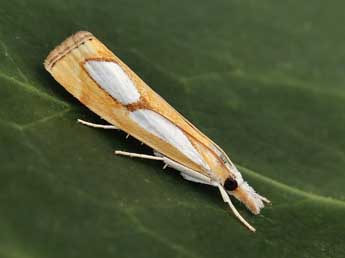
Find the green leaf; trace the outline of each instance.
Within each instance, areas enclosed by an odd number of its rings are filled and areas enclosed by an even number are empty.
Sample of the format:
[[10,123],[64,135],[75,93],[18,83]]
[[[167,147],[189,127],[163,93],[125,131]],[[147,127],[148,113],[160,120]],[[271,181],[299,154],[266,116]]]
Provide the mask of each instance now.
[[[242,257],[344,257],[345,207],[344,173],[345,163],[345,74],[344,1],[303,1],[235,1],[89,1],[0,0],[0,254],[4,257],[22,258],[31,257],[53,258],[70,257]],[[103,122],[69,95],[43,68],[42,63],[49,51],[65,38],[78,30],[89,30],[99,38],[161,95],[225,150],[239,167],[247,180],[259,192],[272,200],[273,205],[265,208],[259,216],[251,215],[240,203],[235,202],[236,207],[258,230],[252,234],[233,217],[215,189],[185,181],[172,169],[162,170],[159,162],[117,157],[112,154],[115,149],[151,154],[151,150],[133,139],[125,140],[125,133],[87,128],[76,123],[77,118],[98,122]]]

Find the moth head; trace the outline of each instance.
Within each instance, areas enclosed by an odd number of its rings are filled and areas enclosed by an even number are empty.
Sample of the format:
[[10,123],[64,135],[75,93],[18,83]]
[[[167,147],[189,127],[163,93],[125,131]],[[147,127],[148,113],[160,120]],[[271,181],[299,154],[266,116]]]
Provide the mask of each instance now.
[[235,166],[235,170],[234,173],[225,180],[223,185],[225,189],[229,194],[233,196],[241,202],[254,214],[259,214],[261,209],[264,207],[264,202],[270,203],[269,202],[269,200],[256,193],[256,192],[248,183],[244,181],[239,171],[238,171]]

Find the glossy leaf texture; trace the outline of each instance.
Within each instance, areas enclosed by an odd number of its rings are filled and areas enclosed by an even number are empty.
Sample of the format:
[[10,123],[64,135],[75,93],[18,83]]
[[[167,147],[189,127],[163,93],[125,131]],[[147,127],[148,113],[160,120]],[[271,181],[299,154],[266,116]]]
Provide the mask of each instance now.
[[[345,41],[343,29],[345,20],[343,1],[272,1],[226,0],[214,1],[93,1],[87,0],[63,1],[8,1],[0,0],[0,254],[4,257],[22,258],[27,257],[47,258],[68,257],[233,257],[344,257],[345,227],[345,136]],[[151,150],[133,139],[126,140],[123,132],[92,129],[76,123],[77,117],[93,122],[104,122],[74,99],[44,70],[42,63],[49,51],[65,38],[78,30],[88,30],[99,38],[161,95],[225,150],[239,167],[247,180],[259,192],[272,200],[273,205],[264,209],[259,216],[252,216],[240,203],[235,202],[236,207],[258,230],[253,235],[233,217],[215,189],[185,181],[172,169],[162,170],[162,163],[113,156],[115,149],[151,154]]]

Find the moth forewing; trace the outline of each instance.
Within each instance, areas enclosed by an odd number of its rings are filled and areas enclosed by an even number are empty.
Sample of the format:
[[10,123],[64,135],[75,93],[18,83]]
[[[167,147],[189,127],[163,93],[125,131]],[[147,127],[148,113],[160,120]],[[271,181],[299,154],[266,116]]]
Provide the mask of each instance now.
[[[124,105],[115,99],[106,91],[96,83],[86,70],[84,65],[91,60],[96,60],[100,62],[113,62],[119,65],[132,81],[142,96],[146,96],[150,93],[146,84],[120,60],[107,49],[103,44],[93,37],[85,37],[85,34],[91,35],[90,33],[84,32],[80,32],[75,34],[66,40],[55,49],[51,53],[45,61],[45,67],[59,83],[82,103],[109,123],[126,132],[156,150],[170,157],[179,162],[196,170],[202,170],[199,166],[189,159],[175,147],[160,138],[145,130],[130,117],[131,112],[137,109],[145,108],[149,109],[149,103],[145,103],[145,99],[142,98],[144,103],[139,102],[137,107]],[[154,93],[148,96],[156,100]],[[61,50],[62,49],[69,49],[69,52]],[[64,56],[58,57],[61,52]],[[160,102],[164,101],[160,98]],[[86,39],[86,41],[79,40]]]
[[[229,185],[229,180],[234,180],[237,189],[231,189],[231,194],[246,204],[250,210],[257,214],[263,206],[261,199],[257,197],[255,191],[245,185],[241,175],[223,151],[155,92],[143,81],[123,62],[89,32],[78,32],[68,38],[50,53],[44,63],[45,67],[61,85],[87,107],[108,122],[149,146],[162,156],[162,161],[180,171],[184,178],[191,181],[213,185],[222,188],[222,196],[224,195],[225,189]],[[229,203],[230,199],[222,199]]]

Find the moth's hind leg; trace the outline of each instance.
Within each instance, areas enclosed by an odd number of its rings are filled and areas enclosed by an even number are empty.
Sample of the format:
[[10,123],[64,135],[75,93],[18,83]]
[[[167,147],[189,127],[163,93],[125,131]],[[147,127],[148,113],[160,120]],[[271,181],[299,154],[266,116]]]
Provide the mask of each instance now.
[[112,125],[107,125],[97,124],[89,122],[79,119],[76,121],[84,125],[95,128],[108,129],[113,129],[118,130],[120,129]]
[[[79,119],[76,121],[84,125],[95,128],[107,129],[116,130],[120,130],[120,129],[113,125],[109,125],[97,124],[89,122]],[[128,133],[126,136],[126,139],[128,139],[130,135]],[[141,144],[143,144],[142,142]]]

